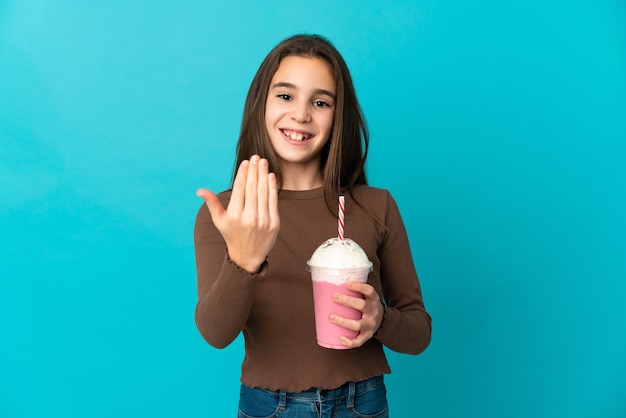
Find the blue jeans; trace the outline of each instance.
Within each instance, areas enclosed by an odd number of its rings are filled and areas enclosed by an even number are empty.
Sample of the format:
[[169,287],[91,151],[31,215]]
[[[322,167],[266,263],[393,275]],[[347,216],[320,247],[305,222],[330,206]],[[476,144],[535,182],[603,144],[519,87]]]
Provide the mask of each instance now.
[[363,418],[388,418],[388,407],[383,376],[379,376],[360,382],[349,382],[336,389],[328,390],[313,388],[303,392],[294,393],[282,390],[276,391],[248,387],[241,384],[238,418],[288,418],[292,417],[301,418]]

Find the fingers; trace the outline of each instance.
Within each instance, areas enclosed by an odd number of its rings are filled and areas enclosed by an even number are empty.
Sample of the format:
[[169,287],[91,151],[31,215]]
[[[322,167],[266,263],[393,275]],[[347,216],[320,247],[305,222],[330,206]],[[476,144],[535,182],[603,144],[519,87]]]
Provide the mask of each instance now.
[[269,172],[269,162],[254,154],[249,160],[244,160],[238,168],[233,183],[230,201],[226,210],[214,193],[205,189],[198,190],[197,195],[205,199],[215,225],[224,239],[230,259],[244,269],[252,272],[257,270],[273,246],[279,230],[278,201],[278,191],[276,175]]
[[345,346],[349,348],[358,347],[362,345],[372,337],[382,322],[383,310],[382,304],[376,291],[370,284],[353,281],[348,281],[347,289],[363,294],[364,298],[355,297],[339,293],[333,294],[333,301],[341,305],[353,308],[362,312],[361,318],[356,320],[347,318],[334,314],[329,317],[330,321],[335,324],[348,329],[359,332],[356,338],[352,339],[345,337],[341,337],[340,341]]
[[362,346],[366,341],[370,339],[373,334],[372,334],[368,336],[364,333],[360,333],[355,339],[350,339],[344,336],[340,337],[340,343],[346,347],[350,348],[354,348]]
[[206,201],[213,198],[214,197],[216,198],[215,194],[209,190],[202,188],[201,188],[196,191],[196,195]]
[[258,223],[262,226],[270,225],[269,202],[269,180],[268,163],[266,159],[261,159],[258,163],[258,181],[257,189]]
[[280,221],[278,209],[278,192],[277,179],[275,173],[271,173],[268,175],[269,191],[268,201],[269,207],[269,213],[271,225],[275,228],[278,228],[280,224]]
[[364,295],[365,299],[378,299],[379,297],[374,288],[374,287],[369,284],[356,281],[350,279],[347,283],[348,290],[354,291],[360,293]]
[[351,339],[345,336],[340,337],[341,344],[349,348],[362,346],[367,341],[372,338],[378,327],[378,326],[373,318],[363,318],[360,320],[352,320],[336,315],[331,315],[331,322],[344,328],[359,332],[355,339]]
[[249,160],[243,160],[237,171],[234,181],[228,210],[231,212],[242,214],[250,219],[256,219],[260,216],[264,222],[270,222],[270,220],[278,219],[277,200],[277,183],[275,173],[269,173],[269,165],[266,159],[262,159],[257,155],[253,155]]
[[354,320],[346,318],[334,314],[330,316],[331,322],[344,328],[359,332],[355,339],[351,339],[345,336],[340,337],[341,344],[349,348],[358,347],[362,346],[367,341],[372,338],[375,332],[378,327],[373,317],[365,317],[360,320]]
[[356,309],[367,314],[367,306],[373,302],[378,301],[379,297],[374,288],[368,284],[350,280],[347,283],[347,289],[361,294],[365,297],[363,298],[351,296],[341,293],[337,293],[333,294],[333,301],[345,306]]
[[245,199],[245,189],[247,181],[248,174],[249,160],[244,160],[240,165],[237,172],[233,183],[233,187],[229,204],[229,208],[237,212],[241,212],[243,210]]
[[244,216],[251,221],[256,221],[258,213],[258,185],[259,181],[258,177],[259,169],[259,164],[260,156],[255,155],[250,158],[245,186],[245,200],[243,208]]
[[218,223],[220,218],[222,217],[225,212],[225,210],[222,204],[214,193],[206,189],[201,188],[197,190],[196,195],[204,200],[208,208],[214,223]]

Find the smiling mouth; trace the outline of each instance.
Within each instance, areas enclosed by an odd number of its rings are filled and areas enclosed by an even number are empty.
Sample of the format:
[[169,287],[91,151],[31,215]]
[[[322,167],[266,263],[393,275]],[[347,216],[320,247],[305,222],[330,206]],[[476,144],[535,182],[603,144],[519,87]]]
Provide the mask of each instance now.
[[292,140],[297,141],[305,141],[314,136],[311,134],[288,130],[281,129],[281,132],[287,137]]

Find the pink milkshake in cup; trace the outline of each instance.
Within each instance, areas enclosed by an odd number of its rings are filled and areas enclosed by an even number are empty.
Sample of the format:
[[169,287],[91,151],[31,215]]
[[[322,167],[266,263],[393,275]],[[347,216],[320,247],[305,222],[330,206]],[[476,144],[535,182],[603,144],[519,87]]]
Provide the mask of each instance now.
[[330,323],[329,316],[334,313],[349,319],[361,319],[362,312],[336,303],[332,299],[333,293],[341,293],[356,297],[364,297],[359,293],[347,290],[346,281],[351,280],[365,283],[372,268],[372,263],[359,245],[351,239],[331,238],[319,246],[313,254],[307,264],[312,277],[314,300],[317,343],[323,347],[335,349],[348,349],[340,343],[340,337],[344,336],[351,339],[357,338],[358,332]]

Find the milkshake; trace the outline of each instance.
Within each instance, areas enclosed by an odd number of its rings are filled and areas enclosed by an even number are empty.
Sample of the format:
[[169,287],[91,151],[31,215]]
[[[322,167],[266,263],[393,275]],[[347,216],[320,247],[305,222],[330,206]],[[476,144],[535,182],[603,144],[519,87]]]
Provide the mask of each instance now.
[[344,336],[351,339],[356,338],[358,332],[330,323],[329,316],[334,313],[346,318],[357,320],[361,318],[362,313],[358,310],[340,305],[332,300],[332,294],[337,293],[342,293],[350,296],[363,298],[362,294],[348,290],[345,283],[349,280],[365,283],[369,273],[372,269],[372,263],[359,245],[351,239],[330,238],[318,247],[307,263],[312,276],[317,342],[322,347],[337,349],[347,349],[340,342],[340,337]]

